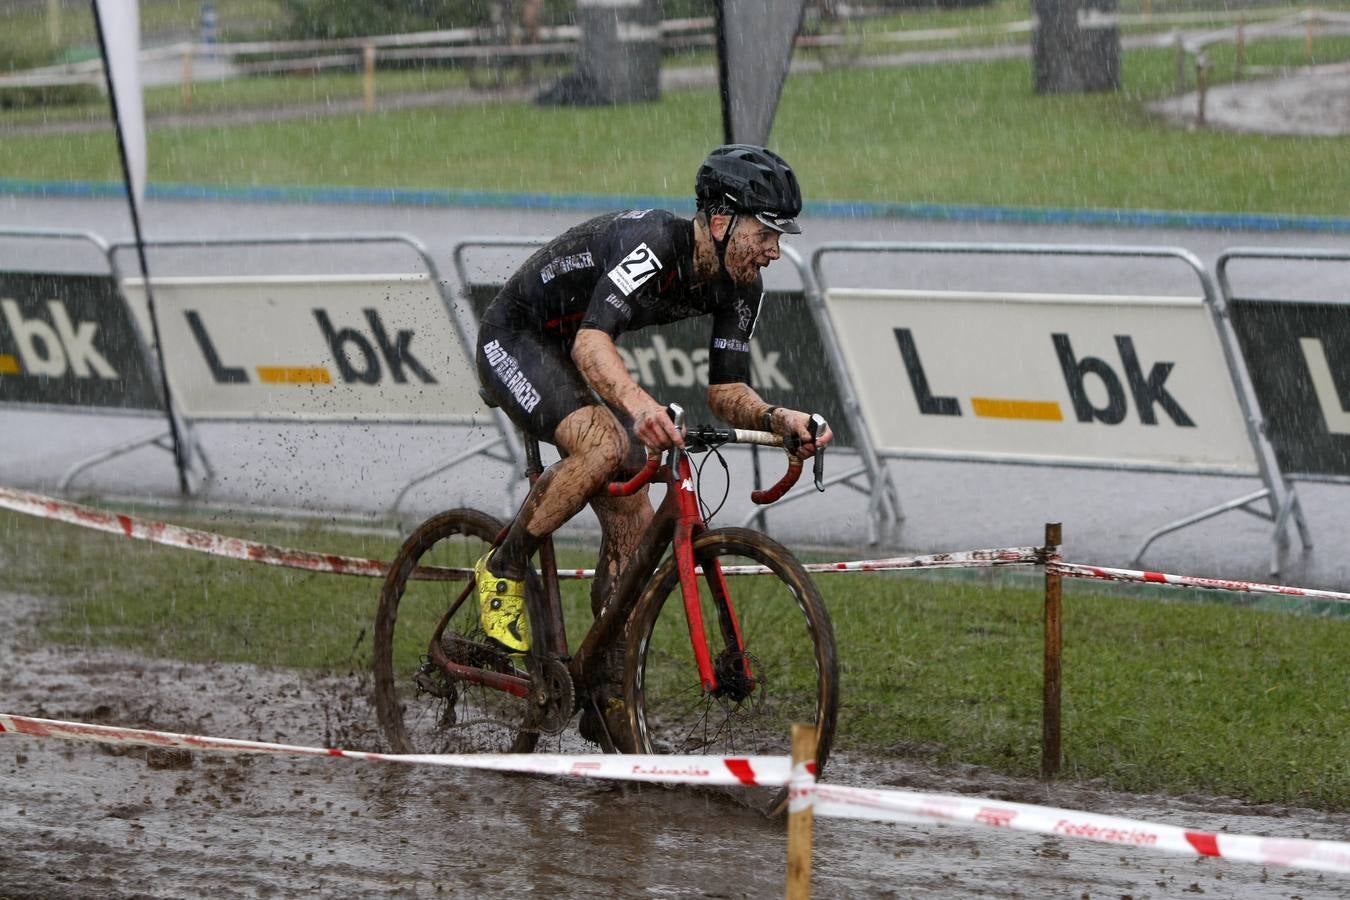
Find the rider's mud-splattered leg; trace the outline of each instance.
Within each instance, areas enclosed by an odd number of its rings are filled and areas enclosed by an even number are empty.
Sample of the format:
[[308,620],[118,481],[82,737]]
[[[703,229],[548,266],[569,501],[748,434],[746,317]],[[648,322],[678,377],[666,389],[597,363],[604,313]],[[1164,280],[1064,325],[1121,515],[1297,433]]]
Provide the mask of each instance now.
[[604,406],[586,406],[571,413],[559,424],[554,434],[554,441],[564,458],[548,468],[531,488],[502,545],[492,556],[489,567],[494,574],[513,579],[523,578],[530,557],[544,538],[575,515],[609,479],[624,457],[629,439],[615,416]]
[[592,585],[591,600],[593,614],[597,617],[611,599],[610,595],[617,583],[625,563],[632,558],[653,515],[648,489],[644,487],[637,493],[628,497],[615,497],[599,496],[593,499],[591,504],[601,522],[602,538],[595,578]]

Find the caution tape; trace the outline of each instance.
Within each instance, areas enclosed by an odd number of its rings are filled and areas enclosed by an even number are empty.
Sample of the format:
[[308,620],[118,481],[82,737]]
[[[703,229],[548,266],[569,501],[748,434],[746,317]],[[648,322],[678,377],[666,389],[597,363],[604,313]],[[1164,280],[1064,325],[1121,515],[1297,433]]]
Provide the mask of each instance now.
[[1046,563],[1046,571],[1070,577],[1094,579],[1116,582],[1129,582],[1199,588],[1206,589],[1300,597],[1346,603],[1350,603],[1350,594],[1317,589],[1295,587],[1243,581],[1169,574],[1158,572],[1131,570],[1070,563],[1052,560]]
[[[286,548],[123,514],[110,513],[61,499],[0,487],[0,506],[19,513],[219,557],[316,572],[382,578],[388,573],[389,562]],[[841,562],[805,564],[804,568],[813,573],[874,572],[897,570],[1020,565],[1039,562],[1037,548],[1007,548]],[[414,580],[462,581],[473,575],[470,568],[420,566],[411,574]],[[730,576],[763,575],[772,572],[766,565],[723,566],[723,574]],[[566,580],[595,578],[594,568],[558,569],[558,578]]]
[[401,764],[422,765],[647,782],[695,784],[715,786],[780,786],[788,781],[789,761],[782,757],[745,756],[741,757],[589,754],[575,755],[541,754],[389,754],[212,737],[0,714],[0,734],[23,735],[72,741],[166,749],[331,758]]
[[813,799],[814,815],[911,823],[939,823],[1007,829],[1183,855],[1218,857],[1240,862],[1318,870],[1350,875],[1350,843],[1320,840],[1259,837],[1200,831],[1112,816],[977,798],[890,790],[876,790],[817,783]]
[[[168,546],[226,558],[318,572],[380,578],[386,575],[390,564],[382,561],[286,548],[122,514],[110,513],[56,498],[0,487],[0,508]],[[1069,577],[1300,597],[1350,604],[1350,594],[1317,589],[1114,568],[1046,560],[1042,548],[1020,547],[976,550],[879,559],[803,564],[803,569],[814,574],[1032,565],[1044,563],[1047,572]],[[467,568],[420,566],[411,574],[414,580],[465,581],[473,572]],[[771,570],[763,565],[723,566],[724,576],[745,576],[770,574]],[[594,568],[558,569],[558,578],[565,580],[594,578]]]
[[[802,564],[803,569],[812,574],[954,568],[993,567],[1036,564],[1042,561],[1043,553],[1038,547],[987,549],[913,556],[851,561]],[[722,573],[727,576],[769,575],[772,570],[764,565],[722,566]],[[559,570],[560,577],[575,578],[594,578],[595,569],[576,569],[572,570]]]
[[384,578],[388,568],[387,563],[367,559],[289,549],[165,523],[105,512],[70,502],[0,486],[0,506],[21,513],[136,539],[220,557],[327,573]]
[[1003,829],[1098,842],[1121,847],[1200,857],[1218,857],[1238,862],[1316,870],[1350,875],[1350,843],[1322,840],[1274,838],[1207,832],[1107,815],[961,796],[852,787],[814,782],[814,766],[807,762],[792,768],[787,757],[733,757],[585,754],[387,754],[210,737],[0,714],[0,734],[168,749],[314,757],[645,782],[717,786],[789,786],[789,810],[796,813],[810,807],[816,816],[921,824],[945,824]]

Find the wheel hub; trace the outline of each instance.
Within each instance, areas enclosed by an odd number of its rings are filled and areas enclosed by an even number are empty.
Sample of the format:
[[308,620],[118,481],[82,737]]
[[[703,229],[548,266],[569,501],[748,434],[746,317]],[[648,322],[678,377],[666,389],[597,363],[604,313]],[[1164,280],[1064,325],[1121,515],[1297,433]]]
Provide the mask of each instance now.
[[756,680],[746,675],[747,662],[751,672],[755,672],[755,661],[747,655],[738,651],[724,650],[717,658],[714,665],[714,672],[718,686],[713,692],[714,696],[740,702],[746,699],[755,690]]
[[565,664],[555,659],[540,659],[532,658],[529,665],[531,670],[530,711],[527,717],[526,727],[548,734],[559,734],[566,728],[576,710],[575,689],[571,675]]

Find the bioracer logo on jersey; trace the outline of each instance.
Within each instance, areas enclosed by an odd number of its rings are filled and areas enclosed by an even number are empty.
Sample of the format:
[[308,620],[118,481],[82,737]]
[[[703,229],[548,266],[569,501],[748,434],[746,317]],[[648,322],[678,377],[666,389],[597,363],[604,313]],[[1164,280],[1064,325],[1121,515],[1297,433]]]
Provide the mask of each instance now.
[[654,274],[662,268],[660,260],[645,242],[635,248],[608,273],[608,277],[626,296],[631,294]]

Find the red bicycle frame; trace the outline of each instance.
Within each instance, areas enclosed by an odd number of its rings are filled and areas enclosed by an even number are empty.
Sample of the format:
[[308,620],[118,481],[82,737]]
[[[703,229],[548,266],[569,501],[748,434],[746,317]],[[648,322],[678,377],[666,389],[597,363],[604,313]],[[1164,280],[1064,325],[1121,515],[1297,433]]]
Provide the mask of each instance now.
[[[668,451],[669,462],[663,464],[659,455],[650,456],[644,468],[627,482],[609,484],[606,491],[612,496],[629,496],[654,481],[665,483],[669,488],[612,594],[618,601],[605,606],[573,655],[569,658],[552,536],[544,540],[539,552],[546,606],[542,620],[544,634],[535,636],[536,642],[549,649],[558,659],[565,661],[576,684],[583,689],[593,681],[592,662],[619,634],[640,594],[641,589],[658,567],[667,546],[673,545],[691,643],[703,691],[711,693],[718,689],[717,674],[705,634],[692,541],[707,527],[700,510],[687,450],[676,447]],[[513,668],[510,672],[489,670],[453,662],[447,657],[441,643],[444,628],[463,603],[476,591],[471,577],[466,586],[442,618],[430,642],[428,657],[450,676],[526,698],[531,691],[530,677]],[[711,557],[703,573],[717,602],[720,630],[746,678],[753,685],[752,672],[720,562]],[[798,480],[802,469],[801,459],[790,455],[788,470],[779,482],[766,490],[752,492],[753,501],[762,504],[777,500]],[[527,475],[532,485],[543,472],[537,441],[526,440]],[[728,432],[728,440],[759,438],[756,442],[767,443],[773,436],[754,432]],[[677,428],[682,426],[682,411],[676,417]]]

